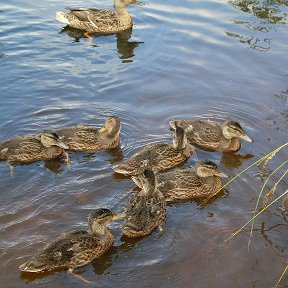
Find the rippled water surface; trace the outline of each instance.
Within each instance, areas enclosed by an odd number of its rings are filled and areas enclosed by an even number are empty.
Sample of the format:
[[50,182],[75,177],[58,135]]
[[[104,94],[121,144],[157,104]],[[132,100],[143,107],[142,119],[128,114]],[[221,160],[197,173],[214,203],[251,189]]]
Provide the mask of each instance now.
[[[111,165],[129,156],[147,143],[171,140],[167,122],[174,118],[200,117],[221,120],[231,118],[241,122],[255,143],[243,143],[242,149],[235,155],[197,151],[197,157],[191,158],[186,165],[194,165],[197,159],[207,158],[216,162],[224,172],[232,176],[288,139],[287,118],[288,77],[287,73],[288,1],[230,1],[168,0],[146,1],[144,6],[128,7],[135,24],[132,32],[119,35],[94,37],[92,45],[78,30],[67,29],[53,19],[55,12],[67,6],[112,8],[111,1],[32,1],[7,0],[0,7],[0,96],[0,139],[3,140],[20,134],[35,133],[47,128],[56,128],[82,123],[99,127],[107,115],[117,115],[122,119],[121,145],[119,149],[93,154],[71,153],[72,167],[68,169],[63,161],[40,162],[29,165],[17,165],[13,179],[5,164],[0,162],[0,234],[0,272],[1,287],[84,287],[89,286],[64,272],[36,275],[21,274],[17,268],[34,253],[45,246],[63,232],[86,227],[88,213],[95,207],[105,207],[120,212],[131,194],[129,190],[134,187],[131,179],[113,174]],[[78,270],[82,276],[104,287],[227,287],[273,287],[287,264],[287,223],[277,204],[257,220],[249,251],[247,246],[249,235],[247,231],[231,241],[223,243],[227,237],[250,218],[262,183],[256,168],[244,173],[230,185],[222,196],[200,210],[194,202],[169,206],[163,233],[156,232],[143,239],[134,241],[121,237],[121,221],[110,226],[116,239],[114,246],[105,256]],[[287,189],[285,177],[278,187],[277,195]],[[275,158],[274,166],[288,155],[283,151]],[[279,287],[288,287],[288,279],[284,278]]]

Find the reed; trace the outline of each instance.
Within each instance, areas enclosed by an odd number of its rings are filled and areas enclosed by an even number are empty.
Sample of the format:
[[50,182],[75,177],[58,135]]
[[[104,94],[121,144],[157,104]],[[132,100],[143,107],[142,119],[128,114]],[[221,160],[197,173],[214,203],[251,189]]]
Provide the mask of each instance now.
[[[288,169],[286,169],[274,184],[272,188],[268,191],[264,197],[262,204],[262,209],[258,212],[259,203],[265,188],[268,182],[275,173],[277,172],[288,163],[287,159],[272,171],[267,177],[262,186],[255,205],[252,218],[236,231],[229,236],[224,242],[226,242],[230,240],[240,233],[245,228],[251,223],[248,245],[248,250],[251,242],[252,233],[254,228],[255,219],[264,212],[271,206],[276,202],[282,198],[281,209],[285,212],[286,204],[288,200],[288,189],[269,203],[269,202],[274,195],[277,188],[279,184],[288,173]],[[253,163],[245,169],[239,173],[224,185],[221,189],[222,189],[228,185],[243,173],[257,164],[260,169],[259,176],[261,180],[264,180],[267,168],[270,162],[277,154],[280,151],[285,147],[288,146],[288,142],[287,142],[261,158]],[[277,282],[274,288],[277,288],[286,273],[288,269],[288,264],[284,270]],[[207,203],[212,197],[210,197]],[[219,192],[218,191],[215,195]]]

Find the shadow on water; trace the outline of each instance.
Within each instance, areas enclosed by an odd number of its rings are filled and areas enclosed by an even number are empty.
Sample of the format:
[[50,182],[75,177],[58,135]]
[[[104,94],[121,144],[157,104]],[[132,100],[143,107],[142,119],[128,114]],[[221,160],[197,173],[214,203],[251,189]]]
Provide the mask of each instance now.
[[[132,33],[132,29],[128,29],[128,30],[117,33],[116,36],[117,50],[119,54],[119,58],[121,59],[123,63],[126,63],[133,62],[132,58],[135,56],[134,51],[134,49],[138,47],[139,45],[144,43],[145,42],[135,41],[128,41],[131,37]],[[59,33],[59,34],[66,33],[69,37],[74,38],[75,43],[76,42],[80,42],[81,39],[87,39],[87,43],[90,43],[89,42],[86,35],[85,37],[85,32],[81,30],[67,26],[65,26]],[[106,35],[98,34],[92,34],[93,38],[92,42],[97,41],[97,37],[105,36]],[[90,46],[95,48],[100,47],[100,46],[94,43],[91,43]]]
[[253,16],[253,18],[246,19],[244,15],[242,20],[234,20],[233,23],[243,26],[249,30],[253,31],[253,35],[242,35],[238,33],[232,32],[226,32],[226,36],[237,39],[241,43],[247,44],[251,48],[255,50],[264,52],[268,51],[271,47],[272,39],[268,36],[270,32],[275,30],[275,24],[287,24],[288,22],[287,12],[288,2],[286,1],[275,0],[269,1],[247,0],[249,1],[241,0],[232,0],[228,2],[234,7],[240,10]]

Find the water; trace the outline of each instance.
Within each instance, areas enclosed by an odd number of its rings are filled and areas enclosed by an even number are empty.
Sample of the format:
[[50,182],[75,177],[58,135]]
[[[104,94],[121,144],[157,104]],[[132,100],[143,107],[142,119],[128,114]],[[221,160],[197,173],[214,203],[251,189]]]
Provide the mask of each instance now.
[[[63,272],[38,275],[21,274],[17,267],[63,232],[85,227],[89,210],[103,206],[120,213],[131,194],[129,190],[134,187],[131,179],[113,174],[110,166],[128,157],[147,143],[171,141],[168,121],[175,118],[198,117],[220,120],[232,118],[242,123],[254,143],[243,143],[242,150],[235,155],[197,151],[197,158],[190,159],[186,165],[194,165],[197,159],[207,158],[216,162],[224,172],[232,176],[272,149],[287,141],[287,100],[288,94],[287,69],[288,1],[196,1],[186,0],[146,1],[145,6],[129,8],[135,23],[131,34],[95,37],[91,46],[79,31],[63,29],[63,25],[54,20],[55,12],[67,6],[111,8],[111,1],[31,1],[10,0],[0,6],[1,37],[0,42],[0,136],[3,140],[20,134],[35,133],[47,128],[56,128],[82,123],[100,127],[107,115],[116,114],[122,119],[121,148],[109,152],[71,154],[73,164],[69,170],[62,161],[39,162],[29,165],[17,165],[13,179],[4,163],[0,164],[1,185],[0,208],[1,245],[0,249],[1,287],[80,287],[89,286]],[[257,220],[249,252],[247,245],[249,236],[247,231],[227,243],[222,242],[234,231],[250,219],[262,183],[255,168],[234,181],[220,198],[200,210],[194,201],[169,207],[164,230],[137,241],[121,237],[121,221],[110,225],[116,238],[114,246],[105,256],[78,270],[86,278],[104,287],[214,287],[273,287],[287,264],[287,222],[277,203]],[[271,164],[271,169],[288,157],[283,150]],[[288,188],[285,177],[277,189],[277,195]],[[269,189],[285,170],[281,170],[269,185]],[[287,276],[278,287],[288,287]]]

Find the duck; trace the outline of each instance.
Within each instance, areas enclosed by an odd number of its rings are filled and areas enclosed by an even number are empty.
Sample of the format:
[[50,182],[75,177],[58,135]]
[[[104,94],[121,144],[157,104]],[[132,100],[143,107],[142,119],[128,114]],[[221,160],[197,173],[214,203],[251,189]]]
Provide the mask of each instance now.
[[239,140],[239,138],[248,142],[254,142],[249,136],[245,134],[243,129],[239,123],[235,121],[231,120],[227,120],[222,124],[210,120],[192,119],[190,120],[173,120],[169,122],[169,123],[173,130],[177,127],[181,127],[184,129],[190,128],[187,134],[187,138],[189,143],[197,147],[207,151],[237,152],[241,147],[241,143]]
[[187,143],[187,139],[185,130],[178,126],[173,135],[173,144],[163,143],[150,144],[146,146],[141,150],[135,154],[130,158],[124,162],[113,166],[114,172],[128,176],[138,175],[142,173],[147,169],[151,169],[155,173],[171,168],[180,164],[185,161],[194,154],[194,147]]
[[22,163],[29,163],[36,162],[42,160],[51,160],[59,157],[63,154],[66,158],[67,165],[70,163],[69,155],[65,150],[69,149],[68,145],[62,141],[57,133],[49,130],[46,130],[36,135],[27,135],[15,137],[0,143],[0,161],[5,161],[13,174],[13,167],[9,162]]
[[114,0],[114,11],[109,10],[95,9],[91,8],[87,9],[83,8],[78,9],[74,9],[66,8],[70,12],[66,13],[59,11],[56,12],[56,20],[66,24],[71,27],[83,30],[88,33],[111,34],[117,33],[128,29],[133,26],[133,22],[131,17],[127,11],[126,7],[131,4],[136,4],[141,5],[142,3],[135,0]]
[[75,269],[90,263],[90,262],[106,253],[112,246],[114,242],[114,237],[110,230],[106,227],[108,223],[121,218],[122,214],[113,213],[107,208],[94,209],[89,215],[88,220],[88,225],[91,231],[89,232],[85,230],[76,230],[69,232],[63,234],[51,243],[43,250],[34,255],[27,261],[19,266],[19,270],[22,272],[36,273],[40,273],[58,270],[68,270],[68,273],[74,274]]
[[119,117],[115,116],[109,116],[105,121],[104,125],[101,129],[97,129],[92,127],[81,125],[59,129],[55,131],[63,141],[69,145],[69,150],[77,152],[90,152],[92,153],[100,150],[104,150],[116,148],[120,145],[120,133],[121,125]]
[[[180,200],[187,200],[200,199],[206,198],[220,191],[222,186],[222,182],[221,178],[226,178],[229,176],[224,173],[218,170],[217,166],[214,162],[207,160],[202,161],[198,161],[195,166],[195,169],[188,167],[189,168],[176,169],[158,174],[157,173],[156,180],[158,184],[157,188],[164,196],[167,202],[176,202]],[[132,179],[137,186],[142,188],[145,180],[141,174],[137,176],[132,176]]]
[[129,200],[125,210],[125,221],[123,226],[121,230],[124,235],[128,237],[133,238],[143,237],[148,235],[154,231],[158,226],[161,231],[163,222],[166,216],[166,204],[165,199],[163,195],[157,188],[157,183],[154,172],[151,170],[146,169],[141,176],[142,176],[143,182],[142,190],[136,194]]

